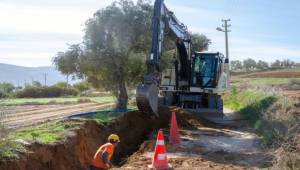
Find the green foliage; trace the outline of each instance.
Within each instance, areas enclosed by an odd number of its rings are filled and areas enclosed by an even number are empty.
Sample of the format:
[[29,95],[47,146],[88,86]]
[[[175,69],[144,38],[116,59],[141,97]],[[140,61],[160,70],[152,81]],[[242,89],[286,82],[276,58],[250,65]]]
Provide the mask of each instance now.
[[19,98],[35,98],[52,97],[71,96],[76,96],[78,93],[75,89],[71,88],[61,88],[54,86],[44,87],[40,87],[28,86],[24,88],[24,89],[17,92],[16,95]]
[[191,40],[193,44],[192,45],[192,50],[195,51],[201,52],[202,51],[208,50],[209,45],[211,44],[211,40],[206,37],[205,35],[196,33],[190,33],[191,37]]
[[257,63],[255,60],[251,59],[247,59],[242,61],[237,60],[233,60],[230,62],[231,70],[235,71],[240,70],[252,71],[255,70],[266,70],[271,69],[269,70],[280,69],[287,69],[296,68],[297,66],[297,64],[295,62],[288,59],[282,60],[283,61],[277,60],[276,60],[270,64],[268,62],[260,60]]
[[59,82],[57,83],[53,86],[60,88],[67,88],[71,86],[67,83],[65,82],[64,82]]
[[0,91],[0,99],[3,98],[7,97],[7,96],[4,92]]
[[[245,91],[238,91],[237,95],[232,94],[228,94],[224,96],[224,106],[240,112],[245,116],[257,131],[263,138],[264,144],[273,144],[281,140],[286,133],[288,125],[289,126],[295,122],[293,116],[287,113],[293,106],[293,104],[277,96],[271,95],[266,93],[251,91],[253,90],[247,90]],[[236,102],[240,103],[237,107]],[[275,115],[279,114],[279,116]]]
[[260,60],[257,62],[256,68],[260,70],[265,70],[269,68],[269,66],[267,62]]
[[12,94],[15,88],[13,84],[4,82],[2,83],[0,83],[0,98],[4,98],[7,97]]
[[145,71],[144,65],[150,43],[151,25],[151,19],[152,7],[148,2],[140,0],[135,4],[129,0],[120,0],[113,3],[107,7],[96,12],[93,17],[88,20],[86,24],[84,40],[82,45],[71,45],[69,49],[65,52],[60,52],[53,60],[55,65],[62,73],[67,75],[71,74],[75,74],[79,77],[86,77],[89,82],[96,88],[104,87],[104,88],[113,92],[121,101],[125,102],[125,106],[126,108],[128,98],[126,90],[126,86],[133,87],[139,82]]
[[243,65],[246,70],[249,71],[254,70],[255,69],[257,65],[256,66],[256,61],[252,59],[249,58],[249,59],[243,61]]
[[42,84],[38,81],[33,81],[32,84],[33,87],[39,87],[37,88],[42,87]]
[[4,160],[10,159],[14,159],[18,158],[18,151],[20,151],[22,149],[20,145],[16,144],[14,141],[9,138],[9,136],[11,133],[12,132],[8,129],[6,127],[2,122],[3,118],[4,118],[6,113],[3,111],[5,111],[0,105],[0,162]]
[[88,82],[84,81],[74,84],[73,85],[74,88],[80,92],[82,92],[86,91],[90,89],[90,84]]
[[56,122],[51,122],[40,125],[22,129],[16,131],[10,135],[11,140],[12,139],[21,139],[27,141],[37,141],[39,142],[48,144],[56,142],[63,138],[64,131],[68,128],[74,127],[79,125],[81,124],[80,122],[72,121],[54,121]]
[[231,61],[230,62],[230,69],[233,70],[242,70],[243,69],[243,65],[241,61],[237,60],[233,60]]
[[25,148],[20,144],[16,143],[16,142],[9,139],[9,140],[4,141],[0,142],[0,164],[2,160],[3,161],[10,160],[15,160],[19,158],[19,153],[25,151]]

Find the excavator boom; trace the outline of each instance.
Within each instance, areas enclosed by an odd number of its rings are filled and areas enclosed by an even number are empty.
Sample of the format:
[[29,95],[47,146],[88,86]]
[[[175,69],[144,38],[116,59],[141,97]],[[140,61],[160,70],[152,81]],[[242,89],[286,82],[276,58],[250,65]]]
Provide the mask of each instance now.
[[138,86],[136,99],[138,108],[142,111],[148,113],[157,113],[158,101],[158,94],[160,82],[160,59],[162,54],[164,38],[167,32],[176,43],[177,47],[179,51],[180,61],[182,62],[180,72],[180,77],[187,82],[189,81],[189,69],[187,68],[188,64],[188,60],[191,54],[190,49],[190,37],[186,26],[178,21],[173,12],[169,11],[165,5],[163,0],[156,0],[154,6],[154,10],[152,22],[152,41],[150,54],[147,60],[147,72],[142,83]]

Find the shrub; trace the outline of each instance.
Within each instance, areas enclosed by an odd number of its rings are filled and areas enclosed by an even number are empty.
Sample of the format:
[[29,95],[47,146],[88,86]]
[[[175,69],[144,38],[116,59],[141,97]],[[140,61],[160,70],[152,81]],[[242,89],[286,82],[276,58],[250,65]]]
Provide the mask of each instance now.
[[79,98],[77,101],[77,103],[87,103],[92,102],[92,100],[88,98]]
[[18,92],[16,93],[16,97],[21,98],[36,98],[49,97],[53,97],[70,96],[74,96],[78,94],[78,93],[75,89],[71,88],[62,88],[54,86],[44,87],[37,87],[29,86]]
[[0,83],[0,90],[4,93],[8,94],[13,92],[15,88],[13,84],[4,82],[5,83]]
[[0,91],[0,98],[4,98],[8,96],[2,91]]
[[14,92],[15,88],[13,84],[4,82],[5,83],[0,83],[0,98],[5,98],[13,95],[13,90]]
[[54,85],[55,86],[61,88],[68,88],[70,85],[68,83],[64,82],[59,82]]
[[82,92],[86,91],[90,89],[90,86],[88,82],[80,82],[75,84],[74,83],[73,87],[82,93]]

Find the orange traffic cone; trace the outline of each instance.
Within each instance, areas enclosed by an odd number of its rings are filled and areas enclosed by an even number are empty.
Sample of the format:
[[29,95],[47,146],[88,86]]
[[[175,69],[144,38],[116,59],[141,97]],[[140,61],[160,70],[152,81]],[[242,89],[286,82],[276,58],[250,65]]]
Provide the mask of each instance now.
[[180,144],[180,138],[177,122],[176,117],[176,113],[174,112],[172,112],[171,124],[170,131],[169,142],[172,144]]
[[159,130],[157,137],[157,139],[155,149],[154,156],[152,162],[152,164],[148,166],[150,169],[157,170],[167,170],[172,168],[172,167],[168,162],[166,150],[164,142],[164,138],[163,131],[161,130]]

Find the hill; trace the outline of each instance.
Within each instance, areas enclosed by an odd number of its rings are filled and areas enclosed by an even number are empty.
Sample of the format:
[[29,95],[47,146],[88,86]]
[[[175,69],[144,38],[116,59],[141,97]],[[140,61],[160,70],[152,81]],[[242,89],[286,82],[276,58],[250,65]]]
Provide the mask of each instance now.
[[7,82],[22,86],[26,83],[30,83],[33,81],[40,81],[43,85],[45,80],[44,75],[46,72],[47,76],[47,85],[52,85],[58,82],[62,81],[66,81],[66,76],[63,75],[53,67],[26,67],[7,64],[0,63],[0,82]]

